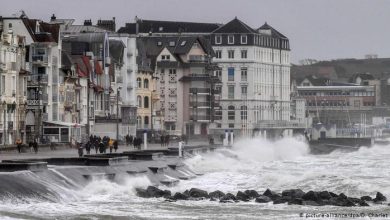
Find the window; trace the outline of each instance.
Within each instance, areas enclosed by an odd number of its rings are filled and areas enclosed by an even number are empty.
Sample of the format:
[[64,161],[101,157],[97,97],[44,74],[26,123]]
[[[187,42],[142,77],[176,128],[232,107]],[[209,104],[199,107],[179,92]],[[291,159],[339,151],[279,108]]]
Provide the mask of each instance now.
[[175,42],[174,41],[170,41],[169,44],[169,46],[173,47],[174,45],[175,47]]
[[247,44],[247,35],[241,35],[241,44]]
[[234,86],[228,86],[228,99],[234,99]]
[[247,68],[242,68],[241,71],[241,81],[247,81]]
[[1,93],[4,94],[5,92],[5,87],[6,85],[5,81],[6,79],[4,75],[2,75],[1,80]]
[[181,46],[185,46],[186,42],[187,41],[182,41],[181,44]]
[[229,35],[228,38],[228,44],[234,44],[234,35]]
[[149,125],[149,118],[150,117],[146,116],[144,118],[144,125]]
[[247,120],[247,106],[241,106],[241,110],[240,114],[241,116],[241,120]]
[[144,98],[144,108],[149,108],[149,98],[150,97],[146,96]]
[[170,55],[162,55],[161,58],[163,60],[170,60]]
[[142,123],[141,118],[140,116],[137,116],[137,123],[138,127],[141,127]]
[[142,100],[141,96],[137,96],[137,107],[141,108],[142,106]]
[[247,50],[241,50],[241,57],[242,59],[246,59],[247,57]]
[[228,58],[230,59],[234,59],[234,50],[228,50]]
[[229,126],[229,128],[234,128],[234,124],[231,123],[227,126]]
[[229,67],[228,70],[228,81],[234,81],[234,68],[233,67]]
[[245,86],[241,87],[241,92],[242,96],[246,97],[247,93],[247,88],[248,87]]
[[137,78],[137,88],[142,88],[142,82],[141,78]]
[[162,42],[160,41],[158,41],[157,44],[158,46],[162,46]]
[[216,58],[218,59],[222,58],[222,52],[223,51],[219,50],[214,51],[216,52]]
[[147,89],[149,88],[149,80],[148,79],[144,79],[144,88]]
[[228,120],[235,120],[235,110],[234,106],[228,106]]
[[222,42],[222,36],[221,35],[217,35],[216,37],[215,35],[215,44],[221,44]]
[[222,70],[216,70],[215,75],[217,77],[220,79],[222,78]]

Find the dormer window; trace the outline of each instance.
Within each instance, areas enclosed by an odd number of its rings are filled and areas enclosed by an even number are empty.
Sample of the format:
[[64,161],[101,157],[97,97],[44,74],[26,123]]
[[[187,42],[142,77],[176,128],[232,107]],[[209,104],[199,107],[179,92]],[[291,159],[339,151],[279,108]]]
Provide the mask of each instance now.
[[170,60],[170,55],[162,55],[161,58],[161,60]]
[[228,44],[234,44],[234,35],[229,35],[228,38]]
[[158,46],[161,46],[162,44],[161,40],[160,42],[159,40],[157,43]]
[[241,35],[241,44],[247,44],[247,35]]
[[170,41],[169,44],[169,46],[173,47],[174,45],[175,47],[175,42],[174,41]]
[[181,44],[181,46],[185,46],[186,42],[187,41],[182,41]]
[[217,35],[216,37],[215,35],[215,44],[222,44],[222,36],[221,35]]
[[163,27],[159,27],[159,31],[162,32],[163,31]]

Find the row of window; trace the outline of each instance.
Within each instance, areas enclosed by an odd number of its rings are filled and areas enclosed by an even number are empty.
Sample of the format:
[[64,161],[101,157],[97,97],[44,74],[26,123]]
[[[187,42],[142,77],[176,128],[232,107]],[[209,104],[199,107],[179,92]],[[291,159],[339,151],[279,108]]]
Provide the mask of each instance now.
[[[234,59],[235,57],[235,50],[228,50],[228,58],[230,59]],[[215,51],[216,55],[216,59],[221,59],[222,57],[222,50],[217,50]],[[241,59],[247,59],[247,50],[240,50],[241,52]]]
[[[228,44],[234,44],[235,42],[235,36],[233,35],[229,35],[227,36],[228,42]],[[248,40],[248,39],[247,35],[242,35],[240,36],[241,42],[240,40],[241,44],[247,44]],[[215,38],[215,44],[222,44],[222,35],[216,35]]]
[[[143,106],[143,108],[149,108],[149,98],[150,97],[146,96],[142,99],[143,98],[139,95],[137,97],[137,107],[141,108]],[[143,104],[142,106],[142,101],[143,99]]]
[[[143,82],[143,88],[148,89],[149,87],[149,81],[148,79],[144,79]],[[138,77],[137,80],[137,88],[142,88],[142,79]]]
[[[285,49],[289,49],[289,44],[288,40],[284,40],[270,37],[254,35],[254,44],[256,45],[268,47],[273,47]],[[232,45],[236,43],[235,35],[227,35],[227,43]],[[240,38],[240,43],[245,45],[248,44],[248,36],[246,35],[240,35],[239,40]],[[215,44],[219,45],[222,44],[223,36],[221,35],[216,35],[215,38]]]
[[[328,100],[330,101],[309,101],[307,102],[307,106],[318,106],[335,107],[346,106],[350,106],[350,102],[348,101]],[[375,102],[363,102],[363,106],[374,106],[375,104]],[[354,107],[360,107],[360,102],[359,100],[355,100],[354,103]]]
[[[228,99],[234,99],[235,97],[235,87],[234,85],[230,85],[229,87],[228,85]],[[241,89],[241,95],[242,97],[240,98],[245,98],[247,95],[247,88],[246,86],[242,86]]]
[[[235,68],[233,67],[229,67],[228,70],[228,81],[234,81],[235,79]],[[248,71],[246,67],[242,67],[244,68],[241,68],[241,81],[247,81],[247,73]],[[222,76],[222,70],[218,70],[215,72],[215,76],[219,77],[221,80]]]
[[351,91],[353,92],[347,91],[343,92],[339,91],[319,92],[313,91],[301,91],[298,93],[302,96],[374,96],[376,92],[372,91]]
[[[248,110],[247,106],[241,106],[240,108],[240,112],[241,120],[247,120],[248,114]],[[228,120],[235,120],[235,107],[233,106],[228,106]],[[222,115],[222,111],[220,110],[216,110],[215,112],[215,116],[219,116],[221,119]]]
[[[137,116],[137,123],[138,127],[142,127],[142,118],[141,116]],[[144,116],[144,121],[143,119],[144,125],[149,125],[149,116]]]

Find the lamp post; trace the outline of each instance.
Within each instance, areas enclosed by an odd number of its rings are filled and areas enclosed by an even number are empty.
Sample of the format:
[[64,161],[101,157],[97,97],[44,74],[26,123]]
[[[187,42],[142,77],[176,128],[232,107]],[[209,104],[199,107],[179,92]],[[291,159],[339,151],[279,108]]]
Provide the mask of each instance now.
[[4,141],[3,143],[5,148],[6,142],[6,134],[7,136],[6,129],[6,117],[7,105],[5,101],[3,101],[3,124],[4,122],[3,127],[3,131]]
[[118,142],[119,138],[119,91],[121,90],[121,86],[118,86],[117,90],[117,94],[116,101],[117,101],[116,106],[116,139]]

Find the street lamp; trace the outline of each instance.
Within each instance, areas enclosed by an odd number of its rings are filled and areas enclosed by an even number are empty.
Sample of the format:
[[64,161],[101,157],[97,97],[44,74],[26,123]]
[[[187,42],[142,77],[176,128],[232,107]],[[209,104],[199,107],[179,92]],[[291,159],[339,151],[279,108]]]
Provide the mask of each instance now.
[[117,103],[115,104],[117,104],[116,109],[116,140],[119,141],[119,92],[122,88],[123,87],[119,86],[117,88],[117,95],[116,99]]

